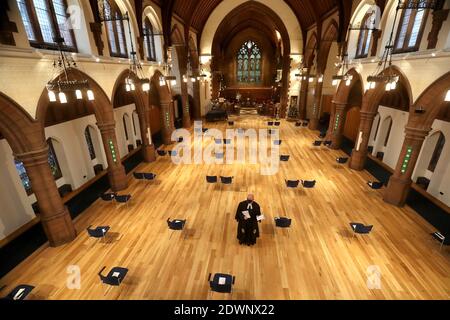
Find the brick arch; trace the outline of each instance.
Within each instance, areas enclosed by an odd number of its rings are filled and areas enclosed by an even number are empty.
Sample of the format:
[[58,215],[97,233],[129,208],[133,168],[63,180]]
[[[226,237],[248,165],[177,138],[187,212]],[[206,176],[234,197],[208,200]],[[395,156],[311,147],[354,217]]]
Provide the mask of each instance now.
[[[385,88],[385,84],[378,83],[374,89],[369,90],[364,94],[363,99],[363,105],[362,110],[368,112],[372,113],[376,113],[378,109],[380,103],[386,93]],[[380,74],[385,74],[391,72],[399,76],[399,80],[396,91],[403,91],[403,95],[407,96],[407,99],[411,105],[412,97],[412,92],[410,84],[407,78],[401,70],[396,66],[391,66],[382,71]]]
[[151,104],[156,106],[160,106],[160,103],[170,103],[172,100],[170,91],[167,85],[161,87],[159,84],[159,79],[164,75],[159,71],[157,69],[151,78],[150,83],[151,81],[151,91],[155,90],[158,95],[155,98],[155,95],[150,95],[150,102]]
[[350,93],[355,85],[359,83],[361,86],[361,96],[364,96],[363,87],[363,81],[361,76],[358,71],[354,68],[352,68],[345,74],[353,76],[350,86],[346,85],[345,81],[341,81],[339,85],[338,89],[333,99],[334,102],[338,103],[345,104],[348,102]]
[[[90,88],[93,92],[95,97],[95,101],[85,101],[90,105],[91,105],[94,111],[96,119],[99,124],[112,123],[114,122],[114,116],[111,102],[108,96],[98,83],[86,74],[76,69],[71,68],[66,72],[70,80],[87,80],[89,84]],[[47,111],[51,102],[49,101],[47,89],[45,87],[39,99],[36,111],[36,118],[42,125],[43,129],[45,125]],[[53,79],[54,81],[64,76],[63,72]]]
[[317,34],[315,31],[314,32],[310,37],[305,48],[305,53],[304,57],[305,67],[309,69],[313,64],[315,56],[314,52],[317,48],[318,39]]
[[126,99],[134,102],[137,108],[141,108],[141,104],[138,101],[140,97],[144,96],[145,94],[141,89],[140,85],[136,84],[136,90],[133,92],[126,92],[125,87],[125,78],[129,77],[137,83],[139,79],[136,74],[129,69],[126,69],[120,73],[115,82],[111,99],[112,105],[114,109],[120,106],[121,96],[125,95],[129,97]]
[[324,73],[327,65],[329,53],[332,43],[332,42],[337,41],[339,29],[338,24],[335,19],[332,19],[325,30],[319,49],[319,54],[317,60],[317,69],[319,73]]
[[5,138],[15,154],[23,154],[38,149],[42,149],[46,147],[46,145],[43,128],[41,124],[33,119],[22,107],[13,100],[1,92],[0,93],[0,132]]
[[[446,108],[450,108],[450,102],[445,102],[445,97],[447,92],[450,88],[450,71],[435,81],[428,87],[423,92],[419,97],[414,104],[411,105],[410,110],[409,126],[423,129],[430,130],[434,121]],[[424,109],[426,113],[420,114],[415,113],[415,109],[420,107]]]

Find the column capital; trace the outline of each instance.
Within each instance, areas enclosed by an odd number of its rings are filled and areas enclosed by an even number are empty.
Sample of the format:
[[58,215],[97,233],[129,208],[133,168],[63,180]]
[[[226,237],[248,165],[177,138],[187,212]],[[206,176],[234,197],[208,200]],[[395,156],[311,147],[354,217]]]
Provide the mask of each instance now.
[[48,151],[49,149],[47,143],[40,148],[41,149],[34,150],[24,153],[18,154],[14,154],[14,157],[28,166],[34,166],[48,163]]
[[408,127],[409,126],[405,127],[405,131],[406,137],[404,138],[408,138],[412,140],[417,141],[419,142],[424,141],[425,137],[429,134],[430,130],[428,129],[409,127]]
[[366,120],[370,119],[370,120],[374,119],[377,113],[369,111],[360,111],[360,119],[362,120]]
[[101,133],[108,133],[115,132],[115,121],[111,121],[113,122],[97,123],[97,125]]
[[336,107],[336,110],[337,112],[339,108],[339,111],[343,111],[348,105],[348,103],[344,102],[334,101],[334,100],[332,101],[333,103]]

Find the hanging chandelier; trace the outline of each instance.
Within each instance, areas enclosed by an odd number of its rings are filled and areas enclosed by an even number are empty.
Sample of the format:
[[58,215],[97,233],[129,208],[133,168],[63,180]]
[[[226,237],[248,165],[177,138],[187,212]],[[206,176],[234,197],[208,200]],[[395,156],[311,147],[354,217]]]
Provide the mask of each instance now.
[[435,10],[438,4],[438,0],[414,0],[410,1],[406,0],[398,0],[398,3],[388,43],[385,47],[383,54],[373,74],[367,78],[368,83],[366,87],[366,90],[374,89],[378,84],[385,85],[385,90],[387,91],[396,90],[398,82],[400,78],[398,74],[391,68],[394,48],[394,31],[400,10],[408,9],[409,10],[423,10],[430,9]]
[[176,76],[172,75],[171,76],[172,64],[172,47],[168,47],[167,50],[167,60],[163,63],[162,67],[163,71],[163,75],[161,76],[160,77],[159,82],[160,86],[166,86],[168,82],[171,86],[176,86],[177,84],[177,80]]
[[46,86],[48,92],[49,102],[57,102],[58,98],[61,104],[66,104],[68,101],[67,93],[74,93],[76,100],[82,100],[84,91],[89,101],[93,101],[95,99],[93,91],[91,90],[87,80],[70,79],[69,72],[71,68],[77,68],[77,64],[71,55],[63,51],[64,45],[64,38],[58,36],[53,39],[58,48],[58,58],[53,61],[54,74],[52,78],[55,79],[49,81]]

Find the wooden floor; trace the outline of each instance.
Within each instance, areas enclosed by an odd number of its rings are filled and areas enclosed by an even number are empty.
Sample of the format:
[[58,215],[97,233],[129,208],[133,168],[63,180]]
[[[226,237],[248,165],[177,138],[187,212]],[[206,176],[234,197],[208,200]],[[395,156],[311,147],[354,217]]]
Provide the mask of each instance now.
[[[228,299],[229,295],[217,294],[209,295],[208,274],[217,272],[230,273],[237,277],[232,299],[450,299],[450,257],[448,249],[439,250],[439,244],[430,238],[429,233],[436,230],[409,207],[400,209],[382,202],[382,191],[370,190],[365,183],[373,178],[366,172],[357,172],[335,163],[335,158],[344,153],[323,148],[313,148],[312,143],[318,134],[305,128],[296,128],[293,123],[282,121],[281,132],[281,153],[291,155],[290,161],[282,164],[279,173],[272,176],[260,176],[258,165],[174,165],[167,156],[151,164],[141,164],[136,170],[158,173],[158,180],[148,185],[130,178],[130,188],[125,192],[134,195],[130,205],[119,207],[98,200],[75,221],[79,235],[73,243],[57,248],[44,246],[0,281],[8,286],[0,295],[4,295],[16,285],[25,283],[36,286],[31,299]],[[255,247],[240,246],[236,238],[235,210],[239,201],[245,200],[247,192],[253,192],[267,219],[260,225],[261,237]],[[121,288],[113,288],[105,295],[97,273],[105,265],[108,270],[116,265],[130,270]],[[90,225],[111,225],[111,235],[105,242],[88,238],[84,228]],[[66,288],[67,267],[75,264],[81,268],[81,290],[70,290]],[[317,179],[316,189],[286,189],[283,179]],[[258,116],[237,117],[235,127],[264,128],[266,119]],[[219,175],[234,175],[235,181],[232,186],[206,185],[205,178],[206,174]],[[353,237],[349,225],[352,220],[375,225],[371,235]],[[371,266],[377,266],[381,273],[381,290],[369,289],[367,285],[367,273]],[[187,233],[171,233],[167,228],[166,219],[170,218],[187,218]],[[273,220],[276,216],[288,216],[294,220],[291,230],[275,230]],[[207,125],[225,130],[227,124]]]

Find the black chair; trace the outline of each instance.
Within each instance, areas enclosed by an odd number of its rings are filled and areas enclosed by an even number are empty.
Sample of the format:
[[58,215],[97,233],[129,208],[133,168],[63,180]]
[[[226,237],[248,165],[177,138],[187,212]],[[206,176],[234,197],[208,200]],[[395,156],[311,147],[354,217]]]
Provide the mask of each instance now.
[[384,152],[377,152],[376,157],[377,159],[382,160],[383,160],[384,156]]
[[322,141],[318,140],[316,140],[315,142],[314,140],[313,146],[321,146],[322,145]]
[[[6,296],[1,300],[15,300],[19,301],[21,300],[25,300],[26,298],[31,292],[35,287],[34,286],[26,285],[19,285]],[[5,286],[1,288],[3,289],[7,286]]]
[[383,183],[381,182],[376,181],[374,182],[369,181],[367,184],[368,185],[373,189],[376,190],[381,189],[383,187]]
[[301,127],[302,123],[300,122],[296,122],[295,125],[297,127]]
[[290,157],[290,155],[281,155],[280,157],[280,161],[286,162],[289,161]]
[[207,128],[202,128],[202,132],[205,133],[210,129]]
[[268,121],[267,125],[268,123],[268,126],[273,126],[274,124],[274,122],[272,121]]
[[137,147],[142,146],[142,141],[139,139],[137,139],[136,142]]
[[102,164],[98,164],[93,167],[95,175],[97,175],[101,173],[104,169],[103,170],[103,166]]
[[127,147],[129,152],[133,151],[134,149],[134,145],[133,144],[129,144]]
[[280,126],[281,123],[279,121],[275,121],[277,122],[274,122],[274,126]]
[[233,126],[234,125],[234,121],[228,121],[228,125]]
[[314,180],[302,180],[301,183],[302,181],[302,186],[305,188],[314,188],[316,184],[316,181]]
[[160,156],[166,156],[167,155],[167,151],[163,150],[157,150],[157,154]]
[[116,195],[115,198],[116,202],[119,203],[126,204],[127,206],[128,207],[130,199],[131,199],[131,195]]
[[300,180],[285,180],[286,184],[287,187],[290,188],[297,188],[300,182]]
[[278,146],[282,144],[282,140],[274,140],[274,145],[278,145]]
[[178,231],[183,230],[186,223],[186,220],[174,219],[176,220],[170,221],[170,217],[168,220],[167,218],[167,223],[170,230],[173,230]]
[[323,144],[325,146],[331,146],[332,145],[332,141],[328,140],[326,141],[324,141]]
[[223,143],[226,145],[230,145],[232,141],[231,139],[223,139]]
[[217,183],[218,181],[218,180],[217,176],[206,176],[206,179],[207,183]]
[[133,175],[135,179],[140,180],[144,180],[144,173],[142,173],[134,172]]
[[319,138],[321,138],[322,139],[326,137],[327,132],[326,131],[322,131],[321,133],[320,131]]
[[290,227],[292,223],[292,219],[291,219],[284,217],[277,217],[273,220],[275,220],[275,223],[276,227],[281,228],[288,228]]
[[416,181],[416,184],[423,189],[426,190],[428,189],[430,182],[430,180],[428,178],[424,177],[418,177]]
[[215,144],[220,145],[218,144],[222,144],[223,140],[221,139],[214,139],[215,143]]
[[235,177],[228,177],[220,176],[221,183],[224,184],[232,184],[233,182],[233,178]]
[[[102,283],[109,286],[120,286],[123,281],[128,273],[128,269],[120,267],[115,267],[111,269],[107,276],[103,276],[102,273],[106,268],[106,266],[104,266],[99,272],[98,274],[100,278]],[[105,296],[107,292],[105,291]]]
[[303,122],[302,125],[303,127],[307,127],[309,123],[310,122],[305,121],[307,122]]
[[182,143],[184,140],[184,138],[183,137],[179,137],[177,141],[178,143]]
[[143,173],[144,179],[148,181],[152,181],[156,179],[157,175],[153,173]]
[[373,152],[374,147],[372,146],[368,146],[367,150],[368,152],[368,153],[372,154]]
[[336,159],[336,162],[339,164],[344,164],[348,162],[349,158],[347,157],[340,157]]
[[351,222],[350,225],[354,233],[353,237],[354,236],[357,234],[368,234],[372,231],[373,227],[372,225],[366,226],[365,225],[361,223],[357,223]]
[[108,226],[100,226],[94,229],[90,228],[92,227],[92,225],[88,227],[87,230],[89,237],[95,238],[99,239],[104,238],[110,229],[110,227]]
[[232,294],[232,288],[235,283],[235,277],[231,275],[218,273],[214,275],[213,279],[211,281],[211,272],[208,277],[208,281],[210,285],[211,292],[226,293]]
[[444,245],[450,245],[450,238],[446,236],[439,232],[435,232],[430,234],[434,237],[433,238],[440,242],[440,251]]
[[113,201],[115,199],[116,195],[116,193],[105,193],[100,196],[103,201]]
[[177,156],[177,151],[168,151],[169,156]]

